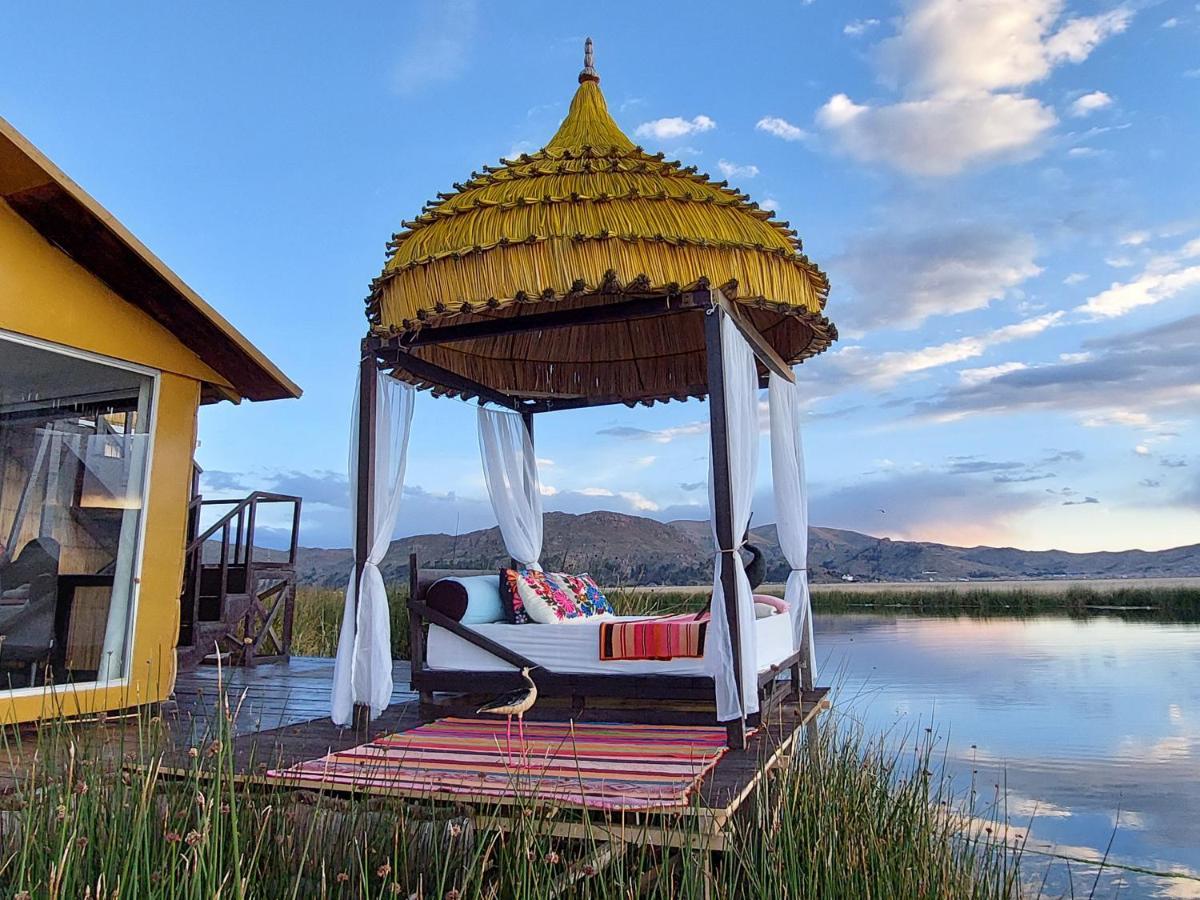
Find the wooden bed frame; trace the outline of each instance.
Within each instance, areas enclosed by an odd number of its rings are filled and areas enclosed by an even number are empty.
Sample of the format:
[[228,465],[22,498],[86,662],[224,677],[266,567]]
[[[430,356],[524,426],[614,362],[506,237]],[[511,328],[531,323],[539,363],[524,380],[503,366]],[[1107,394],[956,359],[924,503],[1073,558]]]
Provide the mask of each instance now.
[[[550,670],[434,609],[424,602],[428,588],[439,579],[452,576],[498,575],[498,570],[420,569],[416,554],[409,554],[409,591],[411,688],[419,694],[421,714],[429,719],[446,714],[447,706],[435,700],[434,693],[465,695],[480,693],[481,673],[470,670],[433,670],[428,666],[426,654],[427,627],[437,625],[517,668],[530,667],[541,699],[568,700],[578,716],[588,707],[607,709],[616,704],[626,720],[651,723],[715,724],[715,687],[711,676],[656,674],[575,674]],[[799,702],[803,692],[812,690],[811,675],[805,663],[808,647],[804,647],[758,675],[760,712],[746,721],[753,728],[783,701]],[[486,693],[497,694],[524,686],[518,671],[486,673]],[[628,701],[646,698],[646,703],[629,705]],[[740,719],[729,725],[733,729],[741,726]],[[790,670],[789,680],[780,677]],[[697,704],[710,704],[708,710]]]

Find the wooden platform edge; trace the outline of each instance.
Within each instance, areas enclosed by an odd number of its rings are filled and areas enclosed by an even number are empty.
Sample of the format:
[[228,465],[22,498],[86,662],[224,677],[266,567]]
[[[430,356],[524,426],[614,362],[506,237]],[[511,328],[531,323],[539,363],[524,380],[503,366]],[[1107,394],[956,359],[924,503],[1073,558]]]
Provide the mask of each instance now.
[[[574,821],[558,820],[548,824],[548,832],[556,837],[585,838],[599,833],[614,841],[717,851],[725,849],[727,825],[766,775],[791,753],[802,730],[815,723],[820,714],[832,708],[828,687],[806,691],[802,701],[783,704],[775,714],[781,721],[764,723],[752,743],[771,739],[772,726],[779,729],[779,736],[765,756],[757,746],[756,774],[720,807],[705,806],[700,797],[703,780],[691,791],[687,805],[618,811],[594,810],[579,806],[549,803],[526,797],[505,798],[479,794],[372,787],[367,789],[354,785],[316,785],[279,776],[268,777],[266,772],[223,772],[221,776],[238,785],[267,789],[303,790],[318,794],[349,795],[512,809],[519,809],[524,802],[551,808],[579,817]],[[129,763],[128,769],[145,773],[151,769],[164,778],[188,779],[197,775],[193,768],[160,764],[149,766]],[[701,827],[688,836],[649,821],[666,817],[693,818]],[[476,821],[491,830],[507,831],[504,816],[484,811]],[[240,740],[264,738],[269,732],[243,736]],[[727,754],[705,777],[714,777]]]

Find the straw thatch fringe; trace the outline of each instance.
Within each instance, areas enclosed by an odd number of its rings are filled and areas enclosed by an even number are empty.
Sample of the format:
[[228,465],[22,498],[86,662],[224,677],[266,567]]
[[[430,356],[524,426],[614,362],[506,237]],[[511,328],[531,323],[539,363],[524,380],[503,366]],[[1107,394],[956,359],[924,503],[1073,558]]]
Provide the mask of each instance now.
[[[823,312],[830,285],[825,274],[803,254],[797,233],[727,184],[636,146],[611,119],[597,82],[586,78],[579,86],[566,119],[545,149],[472,173],[470,179],[437,196],[388,243],[389,256],[382,274],[372,282],[366,313],[381,333],[409,332],[455,321],[516,314],[514,307],[546,310],[605,302],[615,296],[671,296],[685,286],[716,284],[742,307],[778,353],[793,364],[825,350],[838,334]],[[705,394],[706,374],[702,316],[664,316],[423,346],[420,357],[449,371],[517,397],[571,397],[646,403]],[[445,385],[420,385],[453,395]]]

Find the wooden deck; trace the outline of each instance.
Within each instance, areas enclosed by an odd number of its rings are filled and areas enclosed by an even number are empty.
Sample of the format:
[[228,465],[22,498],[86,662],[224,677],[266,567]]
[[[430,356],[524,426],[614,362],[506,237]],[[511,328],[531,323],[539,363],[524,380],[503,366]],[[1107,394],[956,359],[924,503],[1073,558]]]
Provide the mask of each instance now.
[[[407,730],[421,724],[417,696],[408,690],[408,663],[397,662],[393,675],[396,688],[391,706],[364,733],[334,725],[329,718],[329,696],[333,672],[332,659],[295,658],[289,663],[269,663],[250,669],[219,670],[206,666],[180,676],[175,693],[175,709],[163,716],[171,725],[175,747],[166,755],[166,771],[188,772],[187,748],[198,744],[214,726],[214,715],[228,716],[234,733],[234,763],[238,778],[259,781],[267,769],[283,767],[354,746],[381,734]],[[793,753],[802,732],[828,705],[827,688],[810,692],[800,704],[785,705],[750,740],[745,750],[728,752],[701,784],[697,803],[683,813],[702,817],[701,833],[712,850],[721,848],[724,828],[741,804],[751,795],[763,772]],[[557,826],[569,837],[574,829],[598,827],[625,841],[618,832],[635,828],[640,840],[654,839],[655,832],[666,841],[670,831],[649,829],[645,815],[624,817],[619,814],[593,814],[590,822],[564,821]],[[619,718],[619,709],[588,712],[596,720],[610,713]],[[471,799],[458,794],[439,798],[460,804]],[[543,710],[542,717],[554,717],[556,710]],[[496,808],[497,800],[489,797],[487,807]]]

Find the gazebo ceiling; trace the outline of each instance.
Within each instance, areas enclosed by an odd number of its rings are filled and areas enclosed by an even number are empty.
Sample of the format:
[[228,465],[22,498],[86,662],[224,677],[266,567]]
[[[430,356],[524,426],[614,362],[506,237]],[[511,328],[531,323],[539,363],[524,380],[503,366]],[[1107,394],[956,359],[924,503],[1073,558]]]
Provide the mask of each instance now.
[[577,93],[560,128],[543,150],[485,168],[432,201],[389,242],[389,257],[366,302],[374,332],[406,339],[447,326],[619,303],[633,298],[662,297],[664,315],[413,346],[411,352],[427,362],[514,397],[564,397],[641,402],[705,394],[706,374],[703,327],[700,316],[667,314],[667,299],[712,286],[737,303],[784,361],[795,363],[826,349],[838,334],[823,312],[829,284],[824,274],[803,255],[795,232],[727,184],[634,145],[611,118],[591,62],[590,39]]

